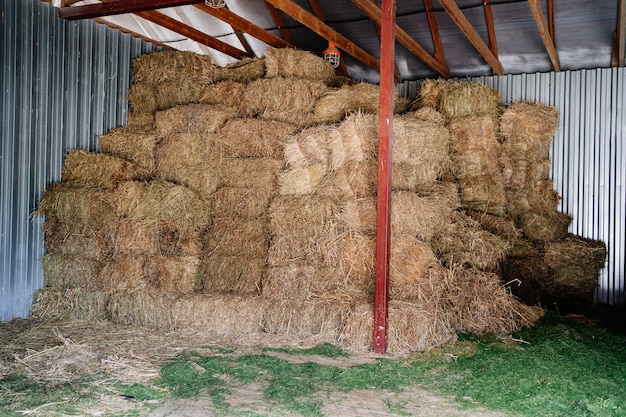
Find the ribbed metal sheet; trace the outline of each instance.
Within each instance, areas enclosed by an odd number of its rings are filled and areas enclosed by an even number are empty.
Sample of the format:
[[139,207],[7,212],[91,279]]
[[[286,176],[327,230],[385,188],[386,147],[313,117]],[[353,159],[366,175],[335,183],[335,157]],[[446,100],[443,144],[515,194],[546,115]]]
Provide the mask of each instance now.
[[[560,127],[554,138],[550,151],[551,163],[551,174],[557,192],[562,198],[559,209],[573,217],[569,231],[575,235],[600,240],[606,243],[608,251],[606,267],[601,271],[595,302],[606,304],[623,304],[625,299],[626,233],[626,131],[626,71],[622,68],[602,69],[471,78],[471,81],[483,83],[500,92],[502,104],[508,105],[513,102],[526,101],[540,102],[556,107],[560,116]],[[401,95],[414,96],[420,82],[407,82],[399,86]]]
[[78,148],[97,151],[97,137],[112,128],[127,124],[127,97],[130,80],[130,65],[132,57],[157,49],[151,45],[89,20],[74,22],[60,21],[56,16],[56,9],[49,4],[33,0],[0,1],[0,121],[0,321],[28,315],[34,292],[42,286],[41,257],[43,253],[42,216],[31,216],[46,187],[51,183],[60,180],[62,161],[68,150]]

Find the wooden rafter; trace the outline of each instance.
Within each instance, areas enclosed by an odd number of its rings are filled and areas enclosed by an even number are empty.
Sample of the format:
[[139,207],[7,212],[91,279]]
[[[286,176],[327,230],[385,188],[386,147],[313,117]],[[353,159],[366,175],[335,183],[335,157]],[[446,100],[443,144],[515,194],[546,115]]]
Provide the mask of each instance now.
[[200,2],[197,0],[117,0],[107,2],[71,7],[63,7],[58,10],[58,14],[59,18],[69,20],[95,18],[127,13],[134,13],[159,9],[192,4]]
[[488,31],[489,43],[489,47],[493,54],[498,58],[498,50],[497,46],[495,30],[494,26],[490,0],[483,0],[483,4],[485,13],[485,18],[487,26]]
[[550,34],[548,25],[544,17],[541,7],[538,0],[528,0],[531,9],[541,37],[551,60],[554,71],[560,71],[560,64],[555,45]]
[[491,67],[495,75],[502,75],[504,71],[502,65],[497,58],[481,38],[472,25],[462,12],[454,0],[439,0],[440,3],[448,13],[455,23],[485,60]]
[[180,34],[186,37],[232,57],[239,59],[252,56],[248,53],[243,51],[185,24],[162,13],[155,10],[136,12],[138,16],[164,27],[172,31]]
[[295,45],[295,42],[291,34],[287,28],[283,18],[279,10],[265,0],[264,3],[274,22],[280,33],[282,38],[290,44]]
[[266,30],[243,18],[226,8],[217,9],[208,6],[203,3],[195,4],[195,7],[217,18],[230,25],[234,29],[248,34],[258,39],[271,46],[280,48],[289,47],[295,47],[292,43],[280,38]]
[[380,65],[378,60],[346,38],[325,24],[320,20],[290,0],[265,0],[277,8],[313,31],[328,41],[335,43],[336,46],[366,65],[378,71],[380,70]]
[[[322,8],[317,0],[308,0],[314,15],[323,22],[325,22],[326,18]],[[336,69],[338,73],[345,76],[349,76],[349,72],[346,65],[345,60],[341,59],[339,61],[339,67]]]
[[166,44],[146,36],[115,24],[109,21],[102,18],[95,18],[94,21],[100,24],[102,24],[114,29],[118,30],[123,33],[126,33],[136,38],[142,39],[144,41],[168,49],[173,49]]
[[626,46],[626,0],[620,0],[619,7],[618,30],[617,29],[618,47],[618,53],[617,66],[622,67],[626,66],[625,58]]
[[[446,65],[433,57],[406,32],[396,24],[394,22],[395,35],[396,39],[430,68],[443,77],[448,78],[450,75],[449,71]],[[354,4],[367,14],[371,19],[380,24],[382,20],[382,10],[368,0],[352,0]]]
[[435,14],[433,10],[432,4],[432,0],[424,0],[424,4],[426,9],[427,17],[435,51],[434,57],[440,62],[445,63],[445,58],[444,51],[439,33],[438,25]]
[[555,42],[555,36],[554,15],[554,9],[553,0],[548,0],[548,5],[547,3],[548,11],[548,19],[549,31],[552,41]]

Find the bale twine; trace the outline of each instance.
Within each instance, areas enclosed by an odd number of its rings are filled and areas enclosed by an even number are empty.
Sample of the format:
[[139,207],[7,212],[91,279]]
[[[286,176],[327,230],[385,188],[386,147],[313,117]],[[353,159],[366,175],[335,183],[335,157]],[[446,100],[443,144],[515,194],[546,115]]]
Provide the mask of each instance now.
[[103,261],[77,256],[69,256],[61,254],[47,253],[42,256],[43,281],[46,287],[62,290],[63,289],[80,288],[86,291],[92,291],[98,289],[97,284],[99,274],[104,265]]
[[175,107],[165,110],[156,113],[155,118],[156,130],[162,136],[178,133],[199,133],[203,134],[215,132],[223,126],[227,120],[240,116],[234,108],[221,105],[190,104]]
[[222,161],[222,182],[224,186],[229,187],[272,191],[276,190],[278,173],[283,167],[284,163],[278,160],[263,158],[224,158]]
[[458,82],[446,82],[438,93],[437,102],[437,109],[445,116],[450,119],[462,118],[472,116],[493,116],[498,112],[499,93],[489,87],[482,84],[462,81]]
[[155,167],[155,160],[154,153],[156,145],[161,139],[153,129],[144,127],[129,126],[116,128],[99,137],[99,145],[102,152],[116,157],[134,162],[139,166],[145,169],[148,173],[153,174]]
[[107,308],[109,295],[101,291],[92,291],[81,288],[69,288],[65,289],[49,288],[47,287],[36,291],[30,313],[30,316],[39,319],[57,321],[55,320],[70,320],[74,319],[92,321],[107,320],[109,317]]
[[265,53],[265,64],[266,70],[265,77],[269,78],[278,77],[290,77],[303,78],[322,81],[328,83],[334,79],[335,75],[335,71],[331,64],[324,59],[309,52],[291,48],[277,48],[269,47]]
[[131,180],[146,180],[149,176],[149,172],[145,169],[134,163],[114,156],[98,153],[94,153],[82,150],[72,150],[65,157],[61,174],[62,181],[73,183],[78,186],[103,188],[101,189],[111,190],[115,189],[119,182]]
[[225,157],[238,158],[258,157],[281,160],[283,159],[283,148],[289,137],[296,132],[296,127],[290,124],[276,121],[247,118],[237,118],[227,121],[217,138],[222,153]]

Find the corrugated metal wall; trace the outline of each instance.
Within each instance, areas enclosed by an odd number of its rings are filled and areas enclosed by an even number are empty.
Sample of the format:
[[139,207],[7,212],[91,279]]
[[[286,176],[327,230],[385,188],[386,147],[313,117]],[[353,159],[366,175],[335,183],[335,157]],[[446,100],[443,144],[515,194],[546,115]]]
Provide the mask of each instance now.
[[[560,114],[560,127],[554,138],[550,152],[552,165],[551,174],[557,191],[562,198],[560,210],[572,216],[573,220],[569,230],[573,234],[606,242],[608,252],[607,265],[600,275],[596,301],[605,304],[623,304],[625,300],[626,234],[626,114],[626,72],[624,68],[603,69],[471,78],[471,81],[484,83],[500,93],[501,103],[506,105],[519,101],[535,101],[554,106]],[[407,82],[400,86],[401,94],[411,96],[416,94],[419,82]]]
[[97,150],[97,137],[114,127],[125,125],[127,120],[127,95],[130,82],[130,64],[133,57],[156,49],[151,45],[89,20],[72,22],[56,19],[56,9],[49,4],[33,0],[0,0],[0,121],[0,321],[26,316],[29,312],[34,292],[42,286],[41,257],[43,253],[42,217],[31,216],[46,187],[52,182],[60,180],[62,161],[68,150],[77,148]]

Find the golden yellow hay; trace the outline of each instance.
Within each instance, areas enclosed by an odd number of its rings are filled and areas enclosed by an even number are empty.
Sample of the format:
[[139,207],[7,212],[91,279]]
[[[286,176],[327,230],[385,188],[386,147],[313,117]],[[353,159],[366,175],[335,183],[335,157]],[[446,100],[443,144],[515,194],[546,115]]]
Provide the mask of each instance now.
[[154,149],[160,138],[153,129],[144,127],[126,126],[127,127],[116,128],[99,137],[99,145],[102,152],[114,156],[131,161],[143,168],[149,173],[153,173],[155,166]]
[[300,338],[305,338],[314,336],[318,338],[320,342],[324,341],[333,342],[337,340],[351,309],[350,302],[335,300],[276,300],[268,304],[263,320],[263,331],[274,334],[294,336]]
[[215,134],[182,133],[171,135],[159,143],[155,149],[156,171],[157,178],[185,185],[195,192],[204,199],[209,199],[221,184],[221,157],[216,145]]
[[107,307],[109,294],[101,291],[91,291],[80,288],[59,289],[53,288],[42,288],[35,295],[33,304],[30,313],[31,317],[47,320],[78,319],[91,321],[108,319],[108,314]]
[[292,263],[281,266],[268,267],[267,276],[263,282],[263,297],[279,301],[288,300],[293,301],[298,300],[327,299],[337,299],[349,296],[341,269],[337,268]]
[[150,287],[145,271],[147,257],[143,255],[124,254],[116,257],[107,262],[100,271],[100,275],[96,278],[99,288],[107,292],[129,291],[130,292]]
[[159,224],[145,224],[137,222],[133,220],[121,220],[115,223],[113,232],[111,236],[111,245],[114,258],[115,257],[132,254],[153,256],[158,254],[159,250]]
[[347,285],[355,288],[367,295],[374,295],[375,256],[375,247],[376,243],[375,236],[367,235],[361,233],[351,232],[342,234],[341,239],[341,264],[347,281]]
[[421,82],[419,89],[419,105],[423,106],[436,108],[439,100],[439,96],[441,93],[447,82],[442,79],[426,79]]
[[454,268],[450,274],[451,284],[446,295],[450,305],[446,308],[447,318],[454,330],[461,332],[505,334],[509,334],[522,328],[532,326],[543,314],[543,310],[537,306],[528,306],[515,299],[500,283],[500,276],[494,273],[485,272],[472,268]]
[[200,261],[197,256],[156,256],[147,258],[144,266],[144,270],[147,282],[151,287],[163,292],[191,293],[199,289],[201,284],[198,279],[198,272]]
[[198,103],[210,105],[217,105],[222,104],[230,107],[237,108],[239,107],[239,103],[245,89],[245,84],[233,81],[223,81],[212,84],[205,84],[201,85],[201,95],[198,100]]
[[332,232],[336,232],[337,228],[336,220],[338,212],[338,207],[332,200],[318,196],[312,195],[297,196],[290,195],[286,196],[277,196],[272,202],[270,208],[270,228],[272,235],[281,236],[307,236],[314,239],[321,234]]
[[307,51],[290,48],[277,48],[269,47],[265,54],[266,78],[281,77],[292,77],[313,79],[322,81],[328,83],[335,77],[335,71],[331,64],[321,57],[315,55]]
[[451,138],[450,133],[447,128],[436,123],[426,122],[407,116],[395,116],[393,122],[393,162],[419,166],[427,165],[422,176],[433,181],[439,177],[449,163],[449,149]]
[[217,67],[213,64],[210,56],[197,54],[190,52],[175,50],[165,50],[142,55],[132,60],[132,75],[135,82],[146,82],[157,83],[169,80],[174,81],[179,81],[182,79],[203,80],[208,82],[213,81],[215,72]]
[[[344,85],[340,88],[336,90],[329,90],[319,99],[315,106],[314,113],[314,119],[316,123],[334,123],[340,121],[350,114],[357,112],[371,113],[373,114],[378,112],[379,100],[379,86],[367,83],[360,83],[351,85]],[[394,89],[394,97],[397,98],[397,91]]]
[[106,236],[112,225],[117,219],[115,211],[114,192],[92,188],[80,187],[67,182],[58,182],[50,185],[46,190],[39,203],[36,214],[55,217],[60,221],[71,226],[76,233],[85,234],[95,233],[100,236]]
[[378,116],[359,112],[351,115],[344,121],[340,124],[339,129],[341,136],[341,142],[331,141],[329,145],[331,153],[331,166],[336,169],[350,162],[376,161],[378,144],[377,117]]
[[335,126],[321,125],[304,129],[287,140],[284,145],[284,158],[289,168],[300,168],[315,165],[328,166],[330,157],[329,148],[329,143],[339,137],[339,133]]
[[450,119],[482,115],[496,115],[498,110],[499,93],[489,87],[482,84],[462,81],[458,82],[448,82],[444,84],[438,96],[437,108],[443,114]]
[[427,106],[419,108],[414,111],[407,113],[406,117],[411,117],[421,121],[443,126],[446,124],[446,120],[444,116],[432,106]]
[[468,209],[495,215],[501,216],[505,214],[506,198],[502,178],[485,176],[473,178],[464,178],[459,180],[459,186],[461,193],[461,206]]
[[496,137],[493,119],[487,115],[480,117],[471,117],[456,119],[449,124],[451,135],[451,149],[454,173],[459,178],[486,176],[502,178],[500,162],[501,146]]
[[548,147],[552,138],[558,129],[559,125],[559,116],[557,110],[553,107],[541,103],[521,102],[517,102],[510,105],[500,118],[500,132],[506,138],[515,138],[519,140],[543,142],[543,146]]
[[554,184],[553,180],[547,179],[537,181],[531,184],[526,194],[526,198],[531,208],[544,211],[555,211],[561,199],[557,192],[554,189]]
[[98,288],[97,283],[98,276],[103,266],[103,262],[78,256],[67,256],[60,254],[54,254],[48,253],[43,255],[42,260],[43,277],[45,286],[59,290],[71,288],[80,288],[84,290],[94,290]]
[[192,80],[172,80],[170,81],[164,81],[155,85],[154,90],[156,97],[157,108],[153,110],[163,110],[177,106],[199,103],[204,94],[205,85]]
[[159,329],[173,330],[177,328],[172,309],[178,294],[164,293],[159,291],[149,290],[141,291],[122,291],[111,294],[107,307],[109,315],[113,323],[124,325],[145,327]]
[[[406,356],[411,353],[427,351],[452,341],[456,340],[456,335],[447,322],[444,314],[433,306],[395,300],[389,301],[387,353],[393,355]],[[374,321],[373,304],[368,302],[361,302],[354,307],[348,318],[339,338],[340,344],[346,350],[357,353],[370,352],[373,346],[373,327]]]
[[271,200],[274,194],[272,191],[254,188],[222,187],[213,194],[213,205],[215,217],[223,217],[230,216],[234,218],[249,219],[265,218],[268,214]]
[[213,217],[209,206],[187,187],[163,181],[153,181],[148,183],[133,181],[121,183],[115,193],[115,209],[121,218],[145,224],[152,224],[166,222],[170,222],[180,228],[202,231],[211,225]]
[[370,162],[348,162],[340,168],[330,172],[323,178],[321,183],[316,192],[320,196],[327,197],[339,203],[350,200],[374,196],[377,188],[377,164]]
[[135,180],[143,180],[149,178],[149,172],[135,163],[113,156],[81,150],[72,150],[65,157],[61,175],[62,181],[71,182],[79,186],[100,188],[108,190],[114,190],[120,181]]
[[165,136],[176,133],[210,133],[215,132],[223,126],[227,120],[238,117],[238,112],[233,108],[221,105],[190,104],[175,107],[165,110],[156,113],[155,118],[156,130],[160,135]]
[[158,244],[159,254],[163,256],[178,257],[176,256],[200,255],[202,251],[202,244],[201,237],[205,230],[178,226],[175,222],[163,221],[158,226],[159,231]]
[[96,260],[100,260],[110,255],[111,251],[109,230],[101,231],[87,231],[76,229],[75,225],[60,222],[55,216],[48,216],[45,221],[42,228],[44,233],[44,248],[49,253],[72,257],[77,256],[84,258]]
[[228,120],[221,130],[217,140],[225,157],[237,157],[241,158],[252,157],[260,157],[281,160],[283,159],[283,148],[289,137],[296,132],[296,127],[287,123],[249,118],[239,118]]
[[264,76],[266,71],[264,58],[244,58],[239,61],[234,62],[229,64],[224,67],[217,67],[215,73],[215,81],[231,81],[241,83],[249,83]]
[[138,83],[134,83],[129,87],[128,100],[132,110],[132,113],[145,114],[151,114],[160,109],[159,104],[157,101],[157,94],[156,89],[158,84],[142,82]]
[[128,126],[149,128],[154,130],[155,124],[155,116],[154,112],[145,111],[137,110],[133,110],[128,113],[128,120],[127,124]]
[[218,294],[249,295],[255,295],[260,293],[262,280],[266,270],[266,262],[265,257],[223,256],[207,253],[202,259],[199,274],[199,279],[202,284],[202,289],[203,293]]
[[267,256],[269,244],[269,225],[267,219],[244,220],[236,217],[217,217],[214,221],[212,229],[207,235],[204,246],[205,253],[210,253],[215,256],[234,256],[264,258]]
[[509,215],[501,216],[496,216],[485,213],[476,212],[476,211],[469,210],[464,213],[472,219],[478,222],[482,228],[491,233],[504,239],[505,241],[510,242],[518,240],[522,236],[522,231],[515,225],[515,221]]
[[274,191],[277,186],[277,177],[278,173],[284,166],[283,161],[264,158],[225,158],[222,162],[222,177],[223,185],[227,187],[250,188],[270,191]]
[[251,117],[257,116],[259,119],[280,121],[293,124],[300,127],[304,127],[312,124],[313,109],[317,100],[325,91],[326,87],[322,81],[308,80],[304,79],[276,77],[268,79],[259,79],[248,84],[241,100],[240,112],[244,115]]
[[327,174],[327,166],[324,164],[315,164],[304,167],[297,167],[282,171],[278,175],[278,190],[281,195],[302,195],[313,194],[319,189],[323,179]]
[[340,265],[341,248],[340,235],[333,233],[333,230],[325,230],[327,231],[317,233],[316,238],[312,239],[308,236],[279,236],[273,238],[267,256],[269,266],[285,266],[305,263],[309,265],[313,265],[320,268],[325,267],[336,267]]
[[515,221],[518,226],[530,240],[534,240],[547,242],[557,240],[565,237],[572,219],[569,215],[553,211],[549,212],[530,209],[521,213]]

